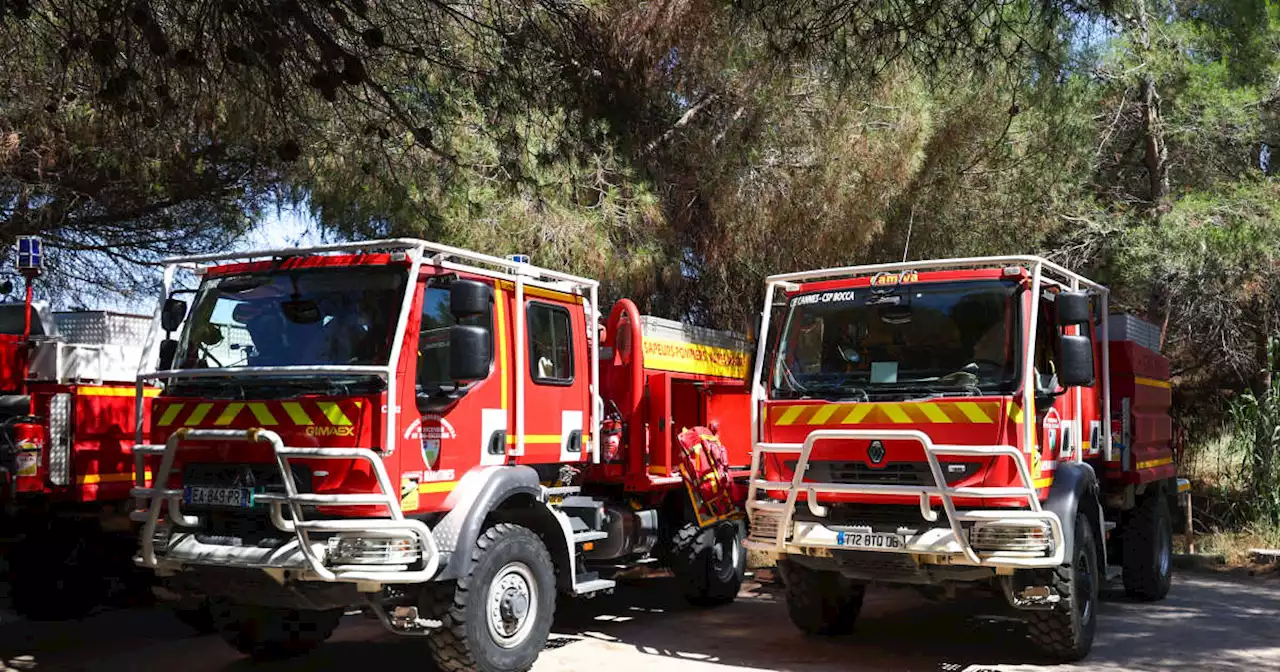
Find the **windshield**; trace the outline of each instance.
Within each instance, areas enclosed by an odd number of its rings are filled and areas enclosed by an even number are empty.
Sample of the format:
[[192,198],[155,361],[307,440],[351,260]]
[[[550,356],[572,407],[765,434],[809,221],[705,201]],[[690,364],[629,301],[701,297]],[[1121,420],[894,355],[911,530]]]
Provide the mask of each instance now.
[[979,394],[1011,390],[1016,380],[1017,323],[1014,296],[1018,286],[1015,282],[994,280],[902,285],[892,287],[818,292],[793,296],[770,383],[775,398],[859,398],[896,393]]
[[210,277],[201,284],[175,359],[176,368],[199,368],[328,365],[386,365],[393,332],[403,296],[406,274],[403,269],[387,267],[347,267],[275,271]]

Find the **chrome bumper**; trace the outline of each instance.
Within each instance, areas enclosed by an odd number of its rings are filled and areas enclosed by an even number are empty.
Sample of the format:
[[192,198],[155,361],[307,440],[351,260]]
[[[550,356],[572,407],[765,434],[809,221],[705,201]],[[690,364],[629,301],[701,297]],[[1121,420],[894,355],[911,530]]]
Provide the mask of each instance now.
[[[793,519],[799,493],[806,492],[806,505],[815,518],[824,519],[829,511],[817,501],[820,494],[892,495],[918,497],[922,522],[930,524],[939,522],[931,500],[939,499],[946,514],[946,522],[903,533],[904,548],[891,550],[857,548],[864,551],[943,556],[947,564],[1021,568],[1052,567],[1062,564],[1064,556],[1064,532],[1057,514],[1042,509],[1024,455],[1012,446],[967,446],[935,445],[925,433],[914,430],[814,430],[802,444],[759,443],[754,446],[747,504],[751,528],[746,545],[756,550],[784,554],[809,554],[848,549],[841,541],[842,533],[864,531],[855,527]],[[923,447],[934,481],[934,486],[822,483],[803,481],[815,442],[825,440],[874,440],[915,441]],[[1022,487],[952,487],[946,482],[938,456],[1009,457],[1016,464]],[[974,550],[970,533],[977,527],[1022,530],[1039,525],[1047,528],[1047,549],[1038,551],[1015,550]],[[791,481],[769,481],[762,478],[763,455],[771,453],[799,455]],[[1024,498],[1027,504],[1025,509],[1001,508],[957,511],[953,501],[956,496],[971,498]],[[787,493],[784,501],[760,499],[761,491]]]
[[[430,580],[439,568],[440,554],[432,533],[424,522],[404,518],[400,508],[398,492],[392,486],[380,457],[371,449],[285,447],[277,433],[259,429],[243,430],[181,429],[173,433],[164,446],[135,445],[135,486],[130,492],[137,502],[130,519],[142,523],[139,553],[134,563],[161,571],[176,571],[188,565],[295,570],[302,579],[335,582],[415,583]],[[175,455],[185,441],[206,441],[210,440],[264,442],[271,445],[286,493],[282,494],[259,494],[254,499],[268,504],[273,527],[292,536],[292,540],[270,547],[220,545],[202,542],[182,529],[199,527],[200,518],[183,513],[183,490],[161,487],[169,482]],[[315,494],[298,492],[289,463],[290,458],[362,460],[370,464],[380,488],[376,494]],[[375,538],[396,535],[417,540],[419,557],[416,570],[409,564],[378,564],[338,565],[331,562],[328,542],[312,539],[312,533],[344,533]],[[306,520],[302,506],[379,506],[386,510],[386,517],[330,520]],[[145,456],[162,456],[151,487],[145,483]],[[167,508],[167,516],[161,519],[162,508]],[[288,506],[289,518],[283,514]]]

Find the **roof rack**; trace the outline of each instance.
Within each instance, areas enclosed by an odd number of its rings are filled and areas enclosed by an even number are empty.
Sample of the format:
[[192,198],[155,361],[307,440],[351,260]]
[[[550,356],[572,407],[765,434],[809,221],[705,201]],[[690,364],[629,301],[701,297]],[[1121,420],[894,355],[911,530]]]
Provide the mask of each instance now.
[[927,260],[882,264],[840,267],[774,275],[767,278],[768,284],[783,285],[856,277],[883,272],[899,272],[911,270],[937,270],[1010,266],[1015,265],[1025,267],[1033,271],[1038,266],[1045,279],[1068,287],[1085,288],[1104,293],[1108,291],[1106,287],[1044,258],[1030,255],[1000,256]]

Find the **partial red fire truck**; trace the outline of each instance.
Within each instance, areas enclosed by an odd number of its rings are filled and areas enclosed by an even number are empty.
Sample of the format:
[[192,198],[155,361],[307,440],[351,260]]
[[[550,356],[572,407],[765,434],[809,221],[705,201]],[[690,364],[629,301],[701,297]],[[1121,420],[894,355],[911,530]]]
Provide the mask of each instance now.
[[[643,316],[624,299],[602,320],[597,281],[536,267],[523,257],[500,258],[418,240],[400,239],[172,260],[165,276],[165,298],[153,327],[161,338],[159,369],[140,378],[163,383],[163,392],[151,402],[139,396],[137,415],[152,419],[135,449],[141,565],[156,569],[168,591],[208,604],[216,626],[231,645],[257,658],[290,655],[312,649],[331,634],[346,609],[366,607],[394,633],[423,635],[442,670],[527,670],[546,642],[558,593],[587,596],[613,589],[617,572],[658,561],[671,567],[687,599],[707,606],[734,600],[744,573],[742,497],[749,459],[746,347],[741,337]],[[191,306],[175,296],[180,273],[198,278]]]
[[868,584],[915,585],[933,593],[976,585],[998,589],[1025,618],[1032,641],[1057,659],[1072,660],[1087,656],[1094,638],[1099,588],[1112,576],[1121,574],[1126,592],[1137,599],[1161,600],[1170,588],[1173,529],[1179,489],[1171,436],[1169,367],[1145,324],[1129,315],[1109,315],[1107,288],[1040,257],[999,257],[848,267],[768,277],[753,384],[753,463],[748,499],[749,547],[776,554],[793,624],[812,634],[839,634],[853,628]]
[[[0,303],[0,500],[3,504],[4,552],[14,609],[31,618],[78,617],[101,602],[109,593],[109,577],[123,580],[127,586],[145,591],[144,577],[131,565],[137,538],[129,523],[129,490],[132,484],[135,383],[150,318],[104,311],[52,312],[46,303],[32,301],[32,283],[40,273],[42,257],[39,238],[22,238],[17,248],[18,269],[27,277],[26,301]],[[145,386],[141,393],[148,398],[159,390]]]

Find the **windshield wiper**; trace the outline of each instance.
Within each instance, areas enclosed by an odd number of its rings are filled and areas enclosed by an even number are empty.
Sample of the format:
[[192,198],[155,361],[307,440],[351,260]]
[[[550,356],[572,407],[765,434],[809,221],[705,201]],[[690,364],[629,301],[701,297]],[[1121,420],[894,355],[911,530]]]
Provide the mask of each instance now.
[[816,397],[830,400],[841,399],[851,396],[860,397],[862,401],[871,401],[865,389],[853,386],[836,383],[820,383],[807,386],[804,391],[806,394],[800,398],[811,398]]

